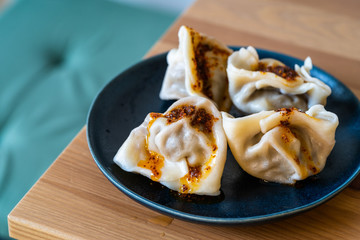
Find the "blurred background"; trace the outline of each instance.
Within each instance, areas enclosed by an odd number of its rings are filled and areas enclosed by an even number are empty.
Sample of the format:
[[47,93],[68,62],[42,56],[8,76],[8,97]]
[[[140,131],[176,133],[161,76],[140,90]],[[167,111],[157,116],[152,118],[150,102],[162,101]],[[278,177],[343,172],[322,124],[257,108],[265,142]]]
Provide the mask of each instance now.
[[0,0],[0,239],[8,239],[7,215],[86,123],[86,118],[91,102],[104,85],[119,73],[140,60],[183,10],[184,11],[194,0],[173,1],[163,0]]

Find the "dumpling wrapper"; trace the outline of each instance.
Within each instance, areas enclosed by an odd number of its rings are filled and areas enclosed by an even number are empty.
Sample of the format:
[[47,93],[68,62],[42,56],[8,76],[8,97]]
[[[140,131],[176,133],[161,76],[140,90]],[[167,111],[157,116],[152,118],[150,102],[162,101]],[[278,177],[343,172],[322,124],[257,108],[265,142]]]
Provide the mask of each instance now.
[[233,51],[226,46],[215,39],[198,32],[191,28],[185,26],[181,26],[178,33],[179,41],[179,47],[170,51],[167,56],[168,67],[166,71],[162,86],[160,93],[160,99],[167,100],[179,99],[188,96],[199,96],[208,98],[215,102],[219,109],[225,111],[229,110],[231,106],[231,102],[228,91],[228,82],[226,70],[228,57]]
[[270,58],[259,59],[257,52],[253,47],[249,46],[233,53],[228,59],[227,73],[229,80],[229,93],[232,101],[235,106],[242,111],[248,113],[255,113],[264,110],[275,110],[281,108],[286,108],[295,107],[303,111],[308,110],[312,105],[320,104],[325,106],[327,97],[331,94],[331,88],[318,79],[311,76],[310,71],[312,68],[312,62],[310,57],[306,58],[302,67],[295,65],[295,71],[278,60]]
[[187,97],[179,100],[169,107],[169,108],[164,114],[158,113],[149,113],[146,117],[144,122],[138,127],[132,130],[129,136],[120,148],[114,158],[114,162],[125,171],[138,173],[162,184],[167,187],[180,193],[204,195],[216,195],[220,194],[220,189],[221,179],[226,159],[227,149],[226,137],[222,127],[222,120],[221,115],[214,104],[209,100],[201,97]]
[[336,114],[326,111],[322,105],[314,105],[305,113],[301,112],[294,108],[290,109],[281,109],[277,111],[265,111],[239,118],[235,118],[227,113],[222,112],[224,128],[231,151],[237,161],[243,170],[253,176],[267,181],[280,183],[291,184],[296,181],[305,179],[310,176],[319,173],[324,168],[327,158],[332,150],[335,143],[335,132],[338,125],[338,118]]

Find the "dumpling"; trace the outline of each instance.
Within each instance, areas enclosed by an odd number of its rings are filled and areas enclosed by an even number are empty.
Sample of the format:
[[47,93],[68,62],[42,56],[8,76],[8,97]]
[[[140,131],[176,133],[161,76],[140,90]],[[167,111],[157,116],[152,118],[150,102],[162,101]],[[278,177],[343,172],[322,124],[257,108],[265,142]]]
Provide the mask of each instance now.
[[302,180],[312,175],[319,173],[324,167],[328,156],[332,150],[335,143],[335,132],[338,125],[338,118],[336,114],[326,111],[322,105],[313,105],[305,114],[294,108],[283,108],[276,111],[265,111],[239,118],[234,118],[228,113],[222,112],[224,130],[232,153],[243,170],[253,176],[267,181],[280,183],[291,184],[298,180]]
[[200,33],[191,28],[185,26],[181,26],[178,33],[179,39],[179,47],[170,51],[167,56],[168,67],[166,71],[162,86],[160,93],[160,98],[164,100],[179,99],[188,96],[197,96],[206,97],[214,101],[219,109],[226,111],[231,107],[231,101],[228,92],[228,82],[226,70],[228,57],[233,51],[213,38]]
[[220,192],[221,179],[226,159],[227,148],[226,137],[222,127],[222,122],[221,115],[214,104],[209,100],[201,97],[194,96],[180,99],[172,105],[169,108],[164,114],[158,113],[149,113],[146,117],[143,123],[132,131],[127,139],[120,148],[114,158],[114,162],[124,170],[141,174],[168,187],[173,190],[186,194],[211,195],[218,195]]
[[310,71],[312,68],[312,62],[310,57],[306,58],[302,67],[295,65],[295,71],[278,60],[270,58],[259,59],[257,52],[253,47],[249,46],[233,53],[228,59],[227,73],[229,80],[229,94],[234,105],[240,110],[247,113],[255,113],[264,110],[275,110],[281,108],[288,108],[295,107],[303,111],[308,110],[312,105],[320,104],[325,106],[327,97],[331,94],[331,88],[318,79],[311,76]]

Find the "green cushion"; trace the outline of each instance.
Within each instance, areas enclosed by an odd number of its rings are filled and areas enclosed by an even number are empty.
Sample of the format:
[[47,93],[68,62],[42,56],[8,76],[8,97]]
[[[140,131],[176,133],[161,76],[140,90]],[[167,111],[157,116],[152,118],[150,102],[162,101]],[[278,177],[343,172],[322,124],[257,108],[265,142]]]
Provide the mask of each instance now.
[[0,213],[0,236],[8,236],[7,223],[7,216],[11,210],[55,159],[76,134],[86,124],[86,116],[91,102],[99,90],[118,73],[141,59],[176,17],[175,15],[132,7],[105,0],[34,0],[30,1],[18,1],[6,9],[0,16]]

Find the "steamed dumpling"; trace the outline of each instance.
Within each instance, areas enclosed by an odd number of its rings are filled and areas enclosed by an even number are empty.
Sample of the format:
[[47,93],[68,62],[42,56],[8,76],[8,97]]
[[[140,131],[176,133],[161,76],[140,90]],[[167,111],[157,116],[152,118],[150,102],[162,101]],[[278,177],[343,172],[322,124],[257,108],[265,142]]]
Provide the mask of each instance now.
[[226,111],[231,107],[231,101],[228,92],[228,82],[226,70],[228,57],[233,51],[216,40],[198,32],[191,28],[185,26],[181,26],[178,33],[179,39],[179,47],[170,51],[167,56],[168,67],[165,75],[160,93],[160,98],[164,100],[179,99],[188,96],[199,96],[208,98],[215,102],[219,109]]
[[310,72],[312,68],[312,62],[310,57],[306,58],[304,65],[300,67],[296,65],[294,70],[277,60],[270,58],[259,59],[257,52],[253,47],[249,46],[248,48],[242,48],[231,55],[228,60],[227,72],[229,80],[229,94],[234,105],[239,109],[247,113],[255,113],[264,110],[275,110],[281,108],[288,108],[295,107],[303,111],[307,110],[312,106],[318,104],[325,105],[327,97],[331,94],[331,88],[317,78],[311,77]]
[[338,118],[336,114],[326,111],[322,105],[314,105],[305,113],[301,112],[294,108],[288,109],[284,108],[276,111],[264,111],[244,117],[234,118],[230,115],[223,112],[223,125],[231,151],[237,161],[244,171],[255,177],[268,181],[274,182],[291,184],[298,180],[303,180],[309,176],[317,174],[324,168],[327,158],[331,151],[335,143],[335,131],[338,125]]
[[139,173],[172,189],[181,193],[187,193],[203,195],[219,195],[220,184],[226,158],[227,146],[225,134],[222,127],[222,123],[221,114],[210,100],[200,97],[187,97],[179,100],[172,105],[164,114],[158,113],[149,113],[146,117],[144,122],[138,127],[134,129],[118,151],[114,158],[114,162],[126,171]]

